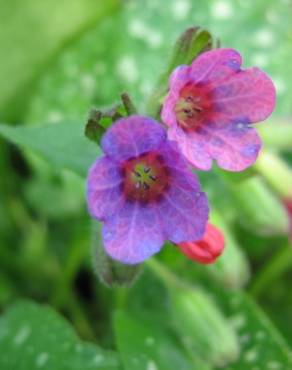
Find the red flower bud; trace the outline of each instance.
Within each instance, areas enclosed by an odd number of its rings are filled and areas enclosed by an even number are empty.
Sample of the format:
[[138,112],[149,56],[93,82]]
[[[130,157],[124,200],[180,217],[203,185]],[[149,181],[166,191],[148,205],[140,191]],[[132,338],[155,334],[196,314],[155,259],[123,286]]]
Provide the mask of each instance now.
[[190,259],[196,261],[203,264],[207,264],[214,263],[223,251],[225,243],[224,237],[222,232],[217,228],[211,224],[208,223],[206,227],[205,233],[202,239],[198,241],[190,242],[186,242],[178,243],[177,245],[180,249],[182,253],[186,255]]

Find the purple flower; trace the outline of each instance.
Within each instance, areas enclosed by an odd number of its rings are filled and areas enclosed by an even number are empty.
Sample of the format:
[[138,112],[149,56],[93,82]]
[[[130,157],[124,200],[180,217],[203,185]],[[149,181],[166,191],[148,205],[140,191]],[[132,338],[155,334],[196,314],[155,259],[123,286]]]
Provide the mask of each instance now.
[[189,167],[186,161],[176,148],[176,144],[167,140],[165,129],[152,119],[145,117],[135,115],[118,120],[102,137],[101,145],[106,156],[96,160],[89,171],[87,182],[87,198],[89,213],[95,218],[103,222],[102,236],[105,250],[112,258],[127,264],[138,264],[160,250],[166,240],[170,240],[175,243],[199,239],[203,236],[208,216],[208,206],[207,199],[204,193],[200,192],[200,186],[197,179]]
[[219,166],[229,171],[241,171],[255,162],[261,146],[261,141],[257,133],[249,124],[266,119],[273,111],[275,104],[275,88],[270,78],[258,68],[251,68],[244,70],[240,69],[242,61],[240,54],[235,50],[222,48],[209,51],[202,54],[193,62],[191,66],[183,65],[176,68],[170,78],[170,90],[165,100],[162,111],[162,119],[170,128],[168,132],[169,139],[177,142],[181,151],[194,166],[202,170],[209,170],[212,165],[212,159],[216,160]]

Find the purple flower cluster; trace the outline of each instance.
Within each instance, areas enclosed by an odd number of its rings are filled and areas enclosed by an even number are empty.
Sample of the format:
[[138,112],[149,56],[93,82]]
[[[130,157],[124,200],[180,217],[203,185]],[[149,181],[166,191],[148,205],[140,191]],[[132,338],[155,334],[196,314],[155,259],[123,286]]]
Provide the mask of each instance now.
[[208,204],[206,195],[202,192],[197,178],[190,167],[208,171],[212,165],[212,159],[216,160],[219,166],[229,171],[240,171],[248,167],[255,161],[261,146],[260,138],[250,124],[267,118],[273,110],[275,103],[275,90],[272,82],[263,72],[256,68],[241,70],[241,56],[233,49],[217,49],[202,54],[189,66],[180,66],[171,74],[169,92],[162,107],[162,120],[170,127],[167,131],[157,122],[150,118],[136,115],[120,119],[113,124],[104,135],[101,142],[104,156],[96,160],[90,169],[87,182],[87,196],[88,208],[91,216],[103,222],[102,234],[105,250],[112,258],[127,264],[138,264],[160,250],[166,240],[170,240],[174,243],[191,242],[202,239],[208,220]]

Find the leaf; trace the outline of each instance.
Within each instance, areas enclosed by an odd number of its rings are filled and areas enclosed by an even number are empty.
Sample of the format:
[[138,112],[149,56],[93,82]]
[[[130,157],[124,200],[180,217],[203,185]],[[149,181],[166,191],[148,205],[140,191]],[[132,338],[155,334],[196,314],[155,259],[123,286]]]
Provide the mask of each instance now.
[[[90,106],[108,105],[118,98],[120,92],[127,90],[140,108],[144,106],[146,99],[152,92],[158,78],[165,69],[168,58],[171,54],[175,40],[190,26],[202,25],[220,40],[223,47],[233,47],[242,53],[244,61],[244,68],[254,65],[264,69],[275,81],[278,88],[277,112],[283,114],[291,114],[292,72],[292,64],[287,63],[292,51],[290,36],[292,27],[289,4],[272,0],[258,0],[255,7],[251,0],[220,1],[216,0],[204,1],[172,1],[167,7],[164,0],[145,0],[143,1],[127,2],[121,11],[116,13],[112,18],[95,26],[61,55],[42,80],[33,100],[28,118],[28,122],[57,121],[82,118]],[[244,30],[244,32],[238,32],[234,30]]]
[[220,367],[226,366],[229,363],[234,361],[238,358],[239,352],[238,338],[219,308],[217,306],[203,290],[189,287],[182,286],[181,289],[173,288],[172,295],[172,302],[171,306],[172,320],[179,336],[186,349],[190,354],[195,353],[203,359],[205,363],[211,366]]
[[78,370],[120,370],[118,358],[114,352],[106,351],[95,345],[79,340],[72,328],[67,322],[48,306],[43,306],[26,301],[15,304],[0,318],[0,368],[4,370],[40,370]]
[[84,125],[80,123],[64,123],[62,124],[51,125],[36,127],[12,127],[4,124],[0,124],[0,134],[13,143],[25,148],[35,151],[46,159],[54,166],[58,168],[65,168],[76,172],[82,176],[86,176],[88,169],[95,159],[100,155],[100,151],[97,145],[91,142],[85,138],[83,133]]
[[19,119],[31,88],[37,77],[44,69],[53,57],[63,48],[65,43],[77,36],[86,28],[97,21],[117,7],[118,0],[109,0],[105,2],[96,2],[89,0],[62,1],[54,0],[47,2],[40,2],[36,0],[17,0],[10,2],[0,0],[1,11],[0,16],[0,23],[1,27],[0,38],[1,51],[0,70],[1,89],[0,94],[0,110],[2,119]]
[[226,368],[226,370],[243,370],[256,368],[260,369],[275,370],[287,370],[292,368],[292,354],[290,349],[283,338],[264,313],[248,295],[242,292],[229,292],[225,294],[219,293],[221,295],[220,299],[226,307],[226,311],[230,315],[230,319],[239,336],[241,347],[241,356],[237,362]]
[[155,325],[151,320],[151,316],[149,321],[139,318],[139,321],[133,317],[124,312],[118,311],[114,317],[114,326],[117,343],[125,369],[130,370],[167,370],[171,369],[188,370],[196,368],[203,370],[211,370],[200,362],[200,367],[196,367],[194,361],[190,360],[180,347],[180,346],[167,330],[160,325]]

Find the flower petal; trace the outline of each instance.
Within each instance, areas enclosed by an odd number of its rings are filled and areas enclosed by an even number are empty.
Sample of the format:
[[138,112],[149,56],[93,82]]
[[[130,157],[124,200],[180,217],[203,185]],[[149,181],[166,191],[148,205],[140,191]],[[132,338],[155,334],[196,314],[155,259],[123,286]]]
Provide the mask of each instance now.
[[216,159],[218,166],[226,170],[233,171],[242,171],[253,164],[256,160],[261,147],[261,140],[255,129],[252,128],[245,124],[240,123],[238,124],[231,124],[228,126],[217,130],[213,130],[211,134],[211,140],[206,145],[207,150],[212,158]]
[[191,66],[191,70],[190,74],[193,82],[197,83],[201,82],[202,83],[212,82],[218,80],[223,80],[237,72],[240,68],[242,61],[240,54],[236,50],[232,49],[224,48],[218,48],[203,53],[197,58],[193,62]]
[[200,185],[198,179],[191,171],[187,163],[178,152],[169,148],[174,144],[166,144],[165,149],[160,151],[170,172],[170,186],[167,192],[163,195],[163,199],[157,204],[157,209],[161,216],[161,220],[167,239],[176,242],[195,240],[199,239],[203,235],[208,216],[208,203],[205,194],[200,192]]
[[102,232],[105,249],[112,258],[126,264],[137,264],[142,262],[160,250],[166,238],[164,236],[161,226],[159,216],[156,212],[155,207],[149,206],[147,205],[143,207],[136,202],[127,202],[118,214],[109,219],[104,223]]
[[118,161],[122,161],[131,157],[135,157],[145,152],[156,149],[166,138],[166,130],[154,120],[150,118],[136,115],[133,115],[129,117],[120,119],[107,130],[102,139],[101,144],[102,148],[107,155]]
[[256,131],[244,123],[233,123],[222,127],[209,123],[204,123],[204,129],[199,132],[186,133],[179,129],[173,130],[169,130],[169,138],[177,141],[180,148],[183,153],[193,166],[202,170],[209,170],[212,166],[212,159],[216,160],[220,168],[231,171],[241,171],[252,165],[255,161],[261,147],[261,140]]
[[175,184],[159,204],[159,210],[161,217],[161,221],[168,239],[175,243],[200,239],[203,235],[208,218],[208,202],[205,193],[201,192],[194,193],[184,189],[188,186],[185,184],[183,189],[182,184]]
[[191,67],[187,65],[181,65],[177,67],[176,67],[172,73],[171,74],[169,82],[169,88],[171,89],[175,89],[178,91],[188,82],[190,77],[189,72],[190,74]]
[[179,97],[179,93],[182,87],[188,82],[190,78],[189,74],[191,67],[185,65],[181,65],[176,68],[172,73],[170,77],[169,86],[170,90],[163,104],[161,114],[162,121],[169,126],[176,126],[177,124],[176,116],[174,112],[174,108],[177,101]]
[[[182,153],[193,166],[201,170],[205,170],[206,171],[211,169],[212,165],[212,159],[206,149],[206,137],[201,135],[196,132],[189,134],[183,131],[181,128],[177,127],[178,128],[172,128],[168,130],[168,139],[176,141]],[[209,140],[209,134],[207,138]]]
[[[219,112],[219,115],[223,116],[225,121],[232,122],[239,122],[243,120],[249,123],[262,121],[268,117],[273,111],[275,106],[276,94],[274,85],[271,79],[263,72],[257,68],[252,68],[240,71],[211,91],[214,107],[216,112]],[[216,119],[216,113],[213,118]]]
[[87,181],[87,197],[88,209],[91,216],[100,220],[110,216],[118,210],[122,206],[124,199],[121,189],[122,178],[117,164],[113,161],[106,157],[101,158],[96,160],[89,170]]

